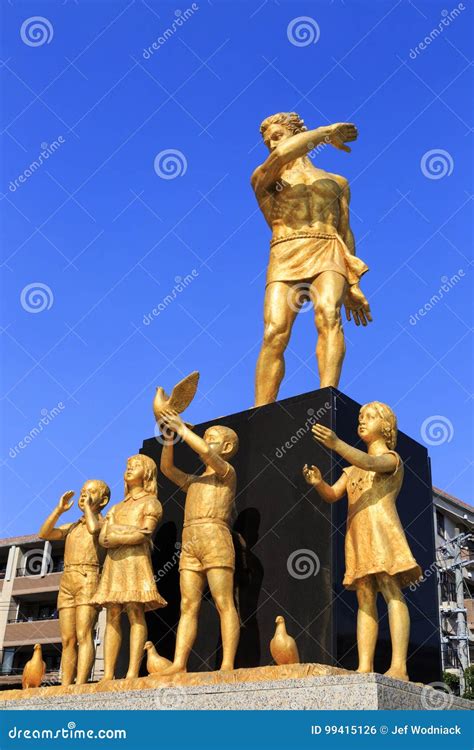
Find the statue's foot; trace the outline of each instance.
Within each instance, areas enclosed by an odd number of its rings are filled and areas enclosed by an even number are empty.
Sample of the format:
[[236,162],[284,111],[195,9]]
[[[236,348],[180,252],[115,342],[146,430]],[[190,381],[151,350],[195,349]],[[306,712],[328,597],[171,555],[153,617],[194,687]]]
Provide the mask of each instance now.
[[366,674],[371,673],[373,673],[373,668],[357,667],[359,668],[355,671],[358,673]]
[[181,664],[177,663],[173,663],[167,667],[163,671],[159,672],[160,676],[165,676],[177,674],[187,672],[186,667]]
[[234,670],[234,665],[232,665],[222,664],[219,671],[224,672],[229,672]]
[[134,679],[138,678],[138,673],[136,672],[127,672],[125,679]]
[[409,681],[409,677],[405,669],[402,668],[390,667],[390,669],[385,672],[384,676],[392,677],[392,678],[404,681]]
[[106,682],[108,682],[115,679],[113,674],[112,676],[109,675],[104,675],[98,682],[97,684],[100,685]]

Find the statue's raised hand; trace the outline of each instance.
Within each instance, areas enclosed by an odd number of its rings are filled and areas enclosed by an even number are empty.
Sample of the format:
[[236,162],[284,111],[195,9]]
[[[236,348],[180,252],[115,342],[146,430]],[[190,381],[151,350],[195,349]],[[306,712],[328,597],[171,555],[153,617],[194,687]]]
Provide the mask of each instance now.
[[329,141],[334,147],[349,153],[351,152],[351,148],[346,145],[346,142],[355,141],[358,136],[358,131],[356,126],[352,123],[337,123],[329,127]]
[[74,502],[71,498],[75,495],[74,491],[70,490],[64,493],[61,497],[58,504],[58,510],[63,513],[69,510],[72,506]]
[[335,432],[321,424],[317,424],[312,427],[312,431],[313,439],[321,444],[325,447],[331,449],[331,450],[335,448],[338,442],[338,438]]

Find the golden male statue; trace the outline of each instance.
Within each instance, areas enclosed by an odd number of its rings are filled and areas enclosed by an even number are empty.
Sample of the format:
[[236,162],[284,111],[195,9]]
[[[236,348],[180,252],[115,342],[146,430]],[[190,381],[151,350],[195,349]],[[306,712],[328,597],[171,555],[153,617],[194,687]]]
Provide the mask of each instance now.
[[345,142],[356,140],[358,133],[354,124],[344,122],[307,131],[302,119],[295,113],[279,113],[266,118],[261,125],[261,133],[270,153],[265,162],[254,171],[251,181],[259,206],[272,232],[264,305],[264,338],[256,369],[255,406],[275,401],[284,375],[284,354],[297,313],[308,298],[313,303],[318,339],[316,351],[321,387],[338,386],[345,350],[340,305],[345,304],[347,319],[364,326],[372,320],[369,305],[359,286],[360,277],[368,270],[367,264],[355,256],[355,244],[349,221],[350,190],[347,179],[314,167],[307,154],[322,144],[328,143],[341,150],[351,152]]
[[103,520],[100,512],[110,500],[110,490],[107,484],[100,480],[89,480],[82,487],[78,504],[83,514],[77,521],[59,526],[54,526],[62,514],[70,510],[73,504],[74,491],[68,491],[62,495],[57,506],[43,524],[39,533],[40,537],[50,541],[65,540],[64,559],[64,571],[61,577],[58,599],[59,620],[63,650],[61,663],[62,685],[71,685],[75,680],[76,684],[86,683],[89,677],[94,658],[93,631],[98,611],[91,603],[99,581],[100,566],[104,558],[98,539]]
[[232,671],[240,633],[240,624],[234,601],[234,579],[235,555],[230,525],[234,504],[236,485],[236,472],[228,461],[238,451],[238,438],[235,432],[227,427],[216,425],[207,429],[202,439],[186,426],[175,410],[164,410],[161,415],[160,425],[177,434],[198,454],[206,467],[202,475],[188,475],[174,465],[172,440],[164,442],[160,466],[162,473],[187,493],[186,497],[180,565],[181,614],[177,634],[175,655],[173,664],[161,673],[166,675],[186,671],[187,661],[197,634],[198,616],[206,581],[220,617],[223,655],[220,671]]

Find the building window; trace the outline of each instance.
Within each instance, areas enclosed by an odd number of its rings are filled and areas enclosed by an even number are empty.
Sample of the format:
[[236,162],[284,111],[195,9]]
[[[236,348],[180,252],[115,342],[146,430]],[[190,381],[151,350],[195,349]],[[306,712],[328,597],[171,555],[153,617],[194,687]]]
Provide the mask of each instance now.
[[436,514],[437,534],[443,538],[445,538],[445,519],[443,514],[438,510],[437,509]]

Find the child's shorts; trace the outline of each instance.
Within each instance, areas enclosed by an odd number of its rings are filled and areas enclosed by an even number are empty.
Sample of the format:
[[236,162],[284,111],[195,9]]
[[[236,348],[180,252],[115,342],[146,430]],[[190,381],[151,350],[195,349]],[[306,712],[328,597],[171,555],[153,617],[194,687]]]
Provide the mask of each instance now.
[[231,533],[227,524],[210,519],[209,522],[190,523],[185,525],[183,532],[179,570],[192,570],[198,572],[203,572],[211,568],[218,568],[225,567],[235,570],[235,551]]
[[58,610],[61,609],[75,607],[82,605],[89,605],[96,591],[99,581],[99,570],[97,566],[85,565],[66,566],[61,578],[57,603]]

